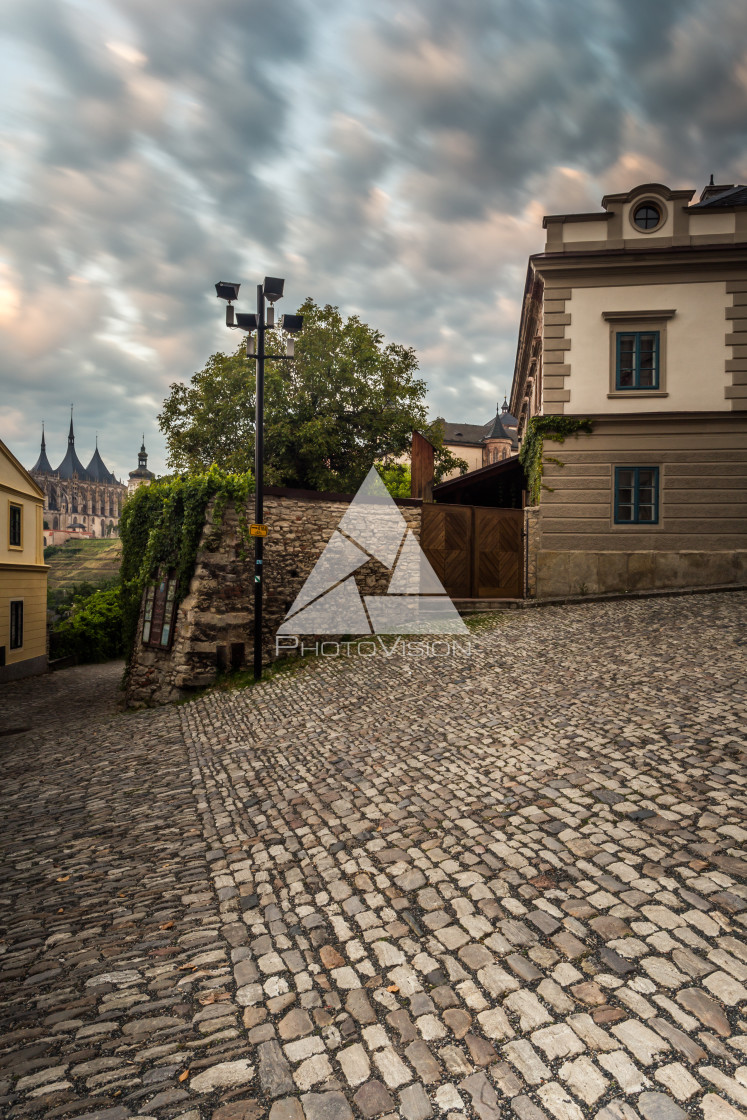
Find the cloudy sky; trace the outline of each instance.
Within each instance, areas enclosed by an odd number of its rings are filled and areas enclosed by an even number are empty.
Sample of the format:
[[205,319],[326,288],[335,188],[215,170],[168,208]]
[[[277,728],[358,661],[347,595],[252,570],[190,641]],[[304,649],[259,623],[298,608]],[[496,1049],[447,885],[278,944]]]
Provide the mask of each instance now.
[[747,6],[740,0],[324,0],[4,0],[0,6],[0,331],[0,435],[28,466],[35,461],[42,418],[53,465],[64,455],[69,402],[75,401],[78,452],[87,463],[96,433],[107,465],[123,476],[133,467],[143,429],[154,469],[164,469],[164,446],[155,417],[171,382],[189,379],[213,351],[232,347],[212,285],[219,279],[242,280],[250,311],[254,286],[265,274],[286,276],[286,311],[307,297],[336,304],[417,350],[433,414],[471,423],[486,421],[510,382],[527,256],[542,249],[542,214],[599,208],[601,195],[651,180],[700,189],[713,171],[717,182],[747,182]]

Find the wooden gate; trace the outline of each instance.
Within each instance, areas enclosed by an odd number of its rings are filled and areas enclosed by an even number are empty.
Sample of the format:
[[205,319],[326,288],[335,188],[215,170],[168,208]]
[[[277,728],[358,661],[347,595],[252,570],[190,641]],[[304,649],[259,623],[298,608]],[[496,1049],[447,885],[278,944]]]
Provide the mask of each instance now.
[[421,545],[430,563],[451,598],[523,598],[523,511],[519,510],[447,504],[424,503],[422,508]]

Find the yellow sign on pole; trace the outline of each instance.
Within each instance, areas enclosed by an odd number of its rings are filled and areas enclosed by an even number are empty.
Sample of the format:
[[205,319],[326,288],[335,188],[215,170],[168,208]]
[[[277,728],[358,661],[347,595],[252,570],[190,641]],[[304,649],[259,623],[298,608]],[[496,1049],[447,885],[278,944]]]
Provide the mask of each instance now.
[[266,537],[268,530],[265,524],[252,523],[249,527],[250,535],[254,537]]

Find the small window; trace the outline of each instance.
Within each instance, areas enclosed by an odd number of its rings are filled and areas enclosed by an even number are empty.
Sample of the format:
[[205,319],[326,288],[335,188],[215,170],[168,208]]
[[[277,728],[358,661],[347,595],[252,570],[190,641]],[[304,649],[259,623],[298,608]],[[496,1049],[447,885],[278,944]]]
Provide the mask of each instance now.
[[634,213],[634,222],[637,227],[643,230],[650,230],[655,228],[661,223],[661,213],[658,208],[652,202],[647,202],[637,207]]
[[615,524],[657,524],[659,519],[658,509],[659,505],[659,467],[615,467]]
[[168,650],[173,642],[177,584],[174,571],[170,571],[167,576],[160,572],[157,581],[147,587],[145,594],[142,636],[143,644]]
[[10,602],[10,638],[9,643],[10,649],[20,649],[23,645],[23,609],[24,605],[22,600],[15,600]]
[[621,332],[617,334],[616,375],[616,390],[634,390],[651,389],[655,390],[659,388],[659,368],[660,336],[658,331],[638,332]]
[[22,506],[14,503],[10,503],[9,508],[9,547],[22,548]]

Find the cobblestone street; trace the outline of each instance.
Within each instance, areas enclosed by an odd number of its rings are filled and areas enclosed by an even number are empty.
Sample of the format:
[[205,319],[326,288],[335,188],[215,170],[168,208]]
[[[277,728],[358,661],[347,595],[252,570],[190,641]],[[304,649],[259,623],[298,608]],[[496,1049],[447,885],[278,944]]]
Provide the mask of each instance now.
[[522,1120],[732,1120],[747,1115],[747,755],[745,697],[747,593],[734,593],[560,607],[505,613],[473,636],[473,657],[366,656],[319,660],[244,691],[211,693],[187,705],[132,713],[117,709],[121,665],[81,668],[7,686],[0,695],[6,735],[0,736],[3,873],[0,896],[0,1109],[2,1117],[219,1120],[424,1120],[437,1117]]

